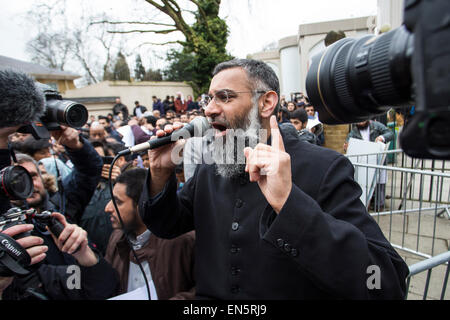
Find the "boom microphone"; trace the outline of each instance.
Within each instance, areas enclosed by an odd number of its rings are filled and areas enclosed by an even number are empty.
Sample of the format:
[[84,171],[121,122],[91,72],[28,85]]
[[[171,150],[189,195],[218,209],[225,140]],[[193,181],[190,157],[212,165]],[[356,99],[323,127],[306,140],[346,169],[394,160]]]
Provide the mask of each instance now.
[[197,117],[182,128],[179,129],[166,136],[151,140],[148,141],[129,148],[118,153],[118,156],[127,155],[131,153],[137,153],[143,151],[160,147],[171,143],[176,141],[181,138],[186,139],[192,137],[196,134],[203,136],[206,131],[211,127],[208,121],[205,117]]
[[33,79],[24,73],[11,70],[0,70],[0,114],[2,115],[0,119],[0,128],[17,126],[27,124],[37,120],[44,114],[45,108],[45,101],[44,96],[35,85]]

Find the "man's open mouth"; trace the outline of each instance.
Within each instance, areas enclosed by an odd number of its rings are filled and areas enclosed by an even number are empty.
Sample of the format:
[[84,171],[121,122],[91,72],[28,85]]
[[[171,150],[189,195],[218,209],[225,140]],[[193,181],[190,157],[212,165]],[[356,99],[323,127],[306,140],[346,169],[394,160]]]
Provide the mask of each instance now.
[[226,135],[227,126],[220,123],[214,122],[210,125],[217,131],[215,136],[222,136]]

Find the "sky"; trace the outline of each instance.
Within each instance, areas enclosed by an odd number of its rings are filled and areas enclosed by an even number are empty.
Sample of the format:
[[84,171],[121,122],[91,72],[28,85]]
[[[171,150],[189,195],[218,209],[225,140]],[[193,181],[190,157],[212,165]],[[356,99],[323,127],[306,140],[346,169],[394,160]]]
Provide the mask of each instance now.
[[[222,0],[219,16],[225,19],[230,30],[227,48],[230,54],[243,59],[249,54],[260,51],[266,46],[288,36],[297,35],[299,24],[334,20],[372,15],[377,15],[377,0],[371,0],[256,0]],[[0,38],[3,42],[0,46],[0,54],[22,60],[31,61],[26,51],[26,42],[34,36],[38,27],[26,22],[25,13],[29,11],[35,1],[31,0],[22,0],[18,1],[0,0]],[[161,14],[157,13],[143,0],[90,0],[88,11],[100,14],[105,13],[123,20],[132,18],[134,20],[145,19],[151,16],[162,19]],[[71,18],[76,19],[80,9],[79,0],[69,0],[68,4],[72,13]],[[142,42],[143,37],[136,36],[136,43]],[[150,38],[151,34],[145,34],[146,39]],[[165,35],[165,39],[173,39],[170,37]],[[154,49],[160,52],[164,49]]]

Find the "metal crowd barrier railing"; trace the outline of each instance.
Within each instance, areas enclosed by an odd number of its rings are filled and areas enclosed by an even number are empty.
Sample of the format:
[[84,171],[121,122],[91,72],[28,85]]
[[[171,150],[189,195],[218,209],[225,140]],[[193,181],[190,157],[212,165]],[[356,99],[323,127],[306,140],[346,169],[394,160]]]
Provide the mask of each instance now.
[[[348,155],[355,168],[355,180],[359,182],[363,191],[362,200],[366,205],[370,214],[378,223],[393,247],[409,254],[411,277],[421,271],[428,270],[428,275],[425,281],[425,288],[424,299],[426,299],[430,280],[431,270],[441,263],[435,265],[435,261],[441,261],[442,256],[449,258],[450,228],[450,162],[434,160],[413,159],[404,154],[402,150],[392,150],[379,153]],[[447,265],[446,274],[444,278],[441,299],[444,299],[448,277],[448,259],[444,261]],[[415,263],[411,261],[424,258],[428,260]]]
[[408,297],[408,290],[409,292],[411,278],[416,275],[425,271],[427,271],[427,275],[422,299],[426,301],[430,284],[431,275],[433,268],[437,267],[441,265],[446,264],[447,265],[442,285],[440,296],[440,300],[444,300],[446,292],[449,274],[450,251],[445,252],[436,256],[417,263],[409,267],[410,273],[407,279],[407,291],[405,299],[409,298]]

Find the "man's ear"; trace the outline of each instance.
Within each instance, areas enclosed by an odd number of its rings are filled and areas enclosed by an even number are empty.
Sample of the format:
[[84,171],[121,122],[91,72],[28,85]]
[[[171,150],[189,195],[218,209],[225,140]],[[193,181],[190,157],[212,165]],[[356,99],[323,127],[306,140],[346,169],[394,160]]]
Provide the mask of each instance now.
[[273,113],[278,103],[278,96],[276,92],[272,91],[268,91],[268,92],[264,94],[259,102],[260,106],[260,116],[264,119],[269,119],[270,117]]

